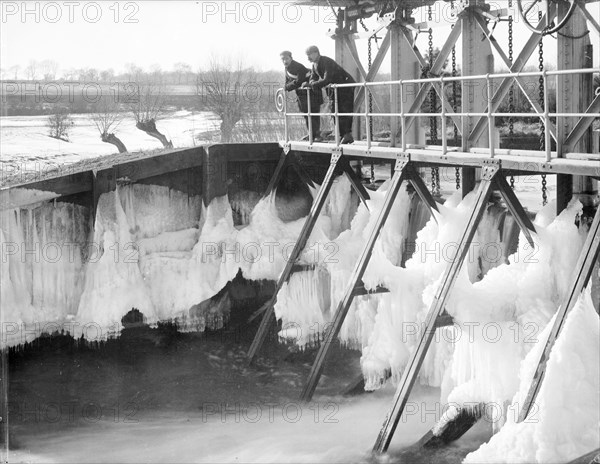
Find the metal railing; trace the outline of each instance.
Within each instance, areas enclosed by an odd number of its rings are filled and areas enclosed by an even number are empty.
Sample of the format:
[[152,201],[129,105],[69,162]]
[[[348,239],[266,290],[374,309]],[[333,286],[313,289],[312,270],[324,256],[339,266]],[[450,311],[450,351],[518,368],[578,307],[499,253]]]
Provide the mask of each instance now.
[[[287,101],[285,89],[278,89],[276,100],[277,109],[284,114],[284,120],[285,142],[289,142],[288,117],[308,116],[309,136],[309,144],[313,143],[312,121],[311,116],[333,116],[335,123],[335,145],[340,146],[339,118],[344,116],[361,117],[365,118],[366,138],[367,149],[370,149],[373,141],[369,123],[372,117],[387,117],[400,119],[400,126],[402,150],[406,152],[407,146],[406,139],[407,117],[440,117],[442,133],[442,154],[446,154],[448,150],[446,136],[447,118],[449,114],[446,100],[440,97],[441,107],[441,112],[430,112],[426,113],[405,111],[405,85],[421,85],[429,83],[439,86],[438,95],[444,95],[444,85],[456,81],[461,82],[479,80],[485,80],[487,92],[487,112],[452,112],[449,116],[465,117],[487,117],[490,155],[493,159],[495,152],[495,117],[539,117],[544,124],[545,153],[547,162],[552,159],[551,146],[551,118],[564,117],[600,117],[600,113],[579,113],[550,112],[548,78],[552,76],[556,77],[566,75],[600,73],[600,68],[585,68],[581,69],[488,74],[468,76],[442,76],[433,78],[411,79],[392,81],[352,83],[348,84],[332,84],[328,87],[334,90],[334,112],[321,112],[313,113],[311,106],[310,89],[306,88],[308,108],[308,113],[287,112]],[[518,79],[522,77],[539,77],[543,78],[543,112],[520,113],[492,112],[493,96],[493,81],[499,79]],[[394,87],[399,87],[400,113],[394,113],[370,112],[368,102],[370,87],[389,86],[392,93]],[[364,103],[365,111],[361,113],[340,113],[338,105],[338,89],[348,87],[364,87]],[[395,134],[390,133],[390,142],[394,144]],[[600,98],[600,93],[597,88],[595,99]]]

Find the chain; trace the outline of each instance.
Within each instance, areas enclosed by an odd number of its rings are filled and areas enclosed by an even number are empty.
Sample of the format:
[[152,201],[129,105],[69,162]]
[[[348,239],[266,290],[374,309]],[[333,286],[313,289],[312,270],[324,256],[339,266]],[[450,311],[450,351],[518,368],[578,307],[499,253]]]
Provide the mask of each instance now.
[[[369,36],[368,41],[368,72],[370,72],[372,65],[372,42],[373,36]],[[375,175],[374,164],[371,160],[370,167],[370,182],[372,186],[375,182]],[[373,113],[373,98],[371,93],[366,89],[367,92],[369,92],[368,97],[368,109],[369,113]],[[372,138],[373,138],[373,121],[371,116],[368,122],[369,126],[369,130]],[[361,25],[366,32],[370,32],[368,28],[365,24],[362,18],[359,21]]]
[[[452,101],[452,107],[454,112],[457,113],[457,81],[452,81],[452,92],[453,96]],[[451,58],[452,68],[452,76],[456,77],[457,73],[456,52],[456,47],[453,45]],[[456,190],[460,190],[461,186],[461,170],[459,167],[455,167]],[[458,147],[458,129],[456,125],[457,124],[453,124],[454,145]],[[455,6],[454,4],[454,0],[450,1],[451,10],[454,11]],[[454,29],[454,24],[452,24],[450,29]]]
[[[428,30],[428,73],[430,75],[433,64],[433,31],[431,27]],[[432,186],[432,195],[439,195],[440,191],[439,178],[439,170],[436,166],[431,168]],[[430,141],[432,145],[437,145],[438,140],[437,129],[437,120],[435,116],[430,116]],[[432,85],[429,95],[430,113],[436,113],[436,94],[435,89]],[[428,21],[432,22],[432,8],[430,4],[428,7]]]
[[[508,16],[508,46],[509,50],[508,57],[510,67],[512,71],[513,59],[513,17],[512,14]],[[509,134],[508,146],[510,149],[513,145],[514,135],[514,121],[512,115],[508,119],[508,136]],[[514,113],[514,82],[511,82],[509,90],[509,113]],[[515,185],[515,180],[514,175],[510,175],[510,186],[514,191]],[[512,0],[508,0],[508,8],[511,13],[512,9],[513,4]]]
[[[541,33],[538,47],[539,49],[538,53],[539,57],[539,71],[544,71],[543,41],[544,34]],[[539,104],[543,112],[545,110],[544,99],[544,81],[543,76],[540,76],[538,81],[539,83]],[[545,151],[545,130],[544,123],[541,119],[540,124],[540,136],[539,141],[540,151]],[[542,173],[542,203],[544,207],[547,203],[547,186],[546,175]],[[538,18],[541,22],[542,16],[541,9],[538,13]]]

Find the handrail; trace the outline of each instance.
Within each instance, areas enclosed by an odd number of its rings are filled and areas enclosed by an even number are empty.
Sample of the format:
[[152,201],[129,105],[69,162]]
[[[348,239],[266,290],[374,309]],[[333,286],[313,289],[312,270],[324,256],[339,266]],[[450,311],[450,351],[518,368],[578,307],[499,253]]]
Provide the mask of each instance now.
[[[446,154],[448,150],[446,138],[446,119],[448,115],[448,110],[442,97],[441,102],[441,111],[425,113],[419,112],[406,112],[404,105],[404,87],[409,84],[425,84],[430,83],[434,86],[438,85],[441,95],[447,83],[480,80],[485,80],[486,86],[488,103],[493,99],[493,80],[498,79],[529,77],[542,77],[544,86],[544,112],[523,113],[491,112],[491,104],[487,104],[487,112],[452,112],[452,116],[463,117],[484,117],[488,119],[490,150],[490,157],[494,157],[495,138],[494,123],[496,117],[539,117],[544,124],[544,134],[546,161],[550,161],[552,157],[551,146],[550,118],[565,117],[600,117],[600,113],[575,112],[571,113],[559,112],[549,112],[549,94],[548,77],[553,76],[580,74],[600,73],[600,68],[584,68],[568,70],[503,72],[504,73],[463,76],[443,76],[431,78],[394,80],[390,81],[348,83],[340,84],[329,84],[329,88],[333,89],[334,95],[334,112],[322,112],[312,113],[311,108],[310,95],[311,89],[306,88],[308,105],[308,113],[288,113],[284,89],[278,89],[277,94],[277,109],[284,114],[285,141],[289,141],[287,118],[291,117],[304,116],[308,117],[309,135],[309,144],[313,143],[311,116],[332,116],[335,121],[335,140],[336,146],[340,146],[339,118],[345,116],[360,117],[365,119],[367,150],[372,146],[372,135],[369,123],[373,117],[392,117],[400,119],[400,128],[402,143],[402,150],[406,151],[406,139],[405,135],[406,117],[440,117],[442,121],[442,154]],[[400,112],[379,113],[370,111],[367,104],[369,88],[382,86],[399,87],[400,95]],[[340,88],[353,88],[363,87],[365,91],[365,111],[361,113],[353,112],[340,114],[337,95]],[[279,103],[282,98],[283,104]]]

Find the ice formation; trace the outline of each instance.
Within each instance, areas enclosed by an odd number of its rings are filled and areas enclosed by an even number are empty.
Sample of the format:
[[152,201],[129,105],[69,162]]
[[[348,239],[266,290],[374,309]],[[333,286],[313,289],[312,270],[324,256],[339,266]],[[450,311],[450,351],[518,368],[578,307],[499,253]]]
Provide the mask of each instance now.
[[600,400],[598,394],[600,387],[600,364],[597,359],[600,348],[600,334],[599,319],[591,300],[590,294],[587,290],[581,296],[568,316],[551,352],[546,367],[546,372],[535,402],[528,417],[520,424],[516,421],[553,322],[554,318],[549,321],[534,347],[529,352],[517,371],[520,377],[519,389],[512,400],[504,427],[485,444],[465,458],[464,463],[540,463],[569,462],[598,448],[598,431],[600,427]]
[[[122,186],[100,197],[93,229],[90,233],[87,209],[76,205],[57,203],[38,203],[27,209],[4,211],[2,218],[2,321],[12,324],[2,340],[10,344],[18,344],[47,332],[67,330],[77,337],[99,340],[118,334],[122,327],[121,320],[132,308],[138,309],[150,325],[162,321],[174,321],[181,330],[201,330],[222,327],[229,313],[230,299],[218,293],[241,271],[247,279],[277,279],[303,225],[303,218],[289,222],[280,221],[275,203],[275,192],[258,202],[247,219],[249,224],[240,230],[234,226],[231,202],[227,196],[216,198],[205,208],[201,198],[156,185],[133,184]],[[331,253],[327,246],[350,222],[350,183],[342,176],[337,180],[301,259],[308,263],[316,262],[326,252]],[[293,209],[299,206],[289,202],[283,205],[292,216],[300,217]],[[250,208],[236,205],[247,213]]]
[[78,205],[57,202],[34,205],[26,209],[3,211],[0,240],[2,249],[2,315],[3,331],[2,344],[14,345],[26,342],[45,332],[60,331],[62,322],[75,314],[83,286],[82,271],[88,251],[86,244],[88,231],[87,220],[87,209]]

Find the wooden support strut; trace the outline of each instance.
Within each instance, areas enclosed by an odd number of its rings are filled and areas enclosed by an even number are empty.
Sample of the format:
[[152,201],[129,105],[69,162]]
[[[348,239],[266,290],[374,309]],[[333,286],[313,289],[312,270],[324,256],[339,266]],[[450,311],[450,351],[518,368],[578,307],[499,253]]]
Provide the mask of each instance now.
[[463,231],[455,257],[447,267],[426,318],[426,328],[422,335],[416,350],[411,357],[405,369],[394,398],[393,406],[386,419],[373,448],[374,452],[381,453],[387,451],[407,401],[435,332],[438,318],[441,314],[458,275],[484,212],[490,195],[492,191],[493,182],[499,167],[497,163],[491,162],[482,169],[482,179],[477,194],[477,198],[468,221]]
[[408,155],[399,155],[396,162],[395,171],[378,217],[351,275],[350,280],[343,298],[338,305],[333,320],[325,334],[324,338],[310,373],[309,378],[301,394],[301,400],[310,401],[320,378],[329,349],[334,339],[338,335],[348,310],[354,297],[355,288],[361,280],[368,263],[377,238],[390,212],[401,185],[406,178],[405,169],[409,160]]
[[277,283],[273,296],[265,307],[262,320],[257,333],[250,347],[248,354],[249,362],[252,362],[256,356],[266,337],[272,321],[274,313],[274,306],[277,300],[278,293],[287,281],[295,264],[306,244],[314,227],[334,181],[334,175],[337,171],[340,160],[342,157],[342,148],[332,151],[330,165],[320,188],[298,238]]
[[545,374],[546,364],[556,340],[559,335],[568,314],[575,304],[579,296],[588,283],[594,268],[595,262],[599,259],[600,251],[600,208],[598,208],[579,257],[574,272],[574,278],[556,316],[553,326],[546,342],[545,347],[540,358],[524,403],[519,413],[518,422],[523,421],[529,413],[538,393]]

